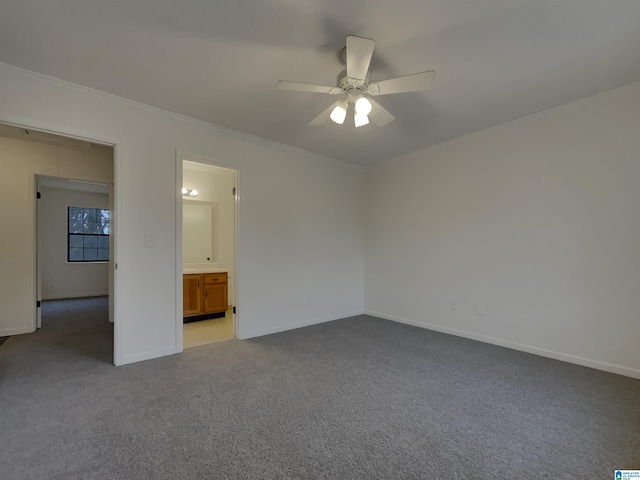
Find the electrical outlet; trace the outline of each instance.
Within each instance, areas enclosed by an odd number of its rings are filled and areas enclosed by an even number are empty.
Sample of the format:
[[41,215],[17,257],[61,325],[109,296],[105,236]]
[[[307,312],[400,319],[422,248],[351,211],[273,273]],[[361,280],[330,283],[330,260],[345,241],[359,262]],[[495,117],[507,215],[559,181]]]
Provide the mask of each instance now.
[[450,309],[457,309],[457,300],[455,299],[451,299],[450,302]]
[[484,308],[482,304],[476,303],[475,306],[475,315],[482,316],[484,315]]

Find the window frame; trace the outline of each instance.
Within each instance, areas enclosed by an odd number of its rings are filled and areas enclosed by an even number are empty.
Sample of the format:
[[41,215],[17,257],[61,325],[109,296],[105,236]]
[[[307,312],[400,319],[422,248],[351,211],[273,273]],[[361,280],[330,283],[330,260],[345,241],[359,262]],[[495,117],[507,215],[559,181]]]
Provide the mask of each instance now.
[[[107,240],[107,259],[105,260],[98,259],[97,251],[100,249],[98,237],[110,237],[111,229],[111,211],[107,208],[68,206],[67,211],[66,227],[67,239],[66,252],[67,250],[67,263],[79,264],[86,263],[109,263],[111,256],[110,240]],[[109,234],[99,233],[82,233],[70,232],[71,213],[71,209],[93,210],[99,212],[100,216],[104,211],[108,212],[109,218]],[[92,250],[88,247],[85,247],[84,237],[96,237],[96,259],[84,259],[85,250]],[[83,260],[71,260],[71,248],[82,248],[83,256]],[[78,237],[82,237],[82,247],[71,247],[71,236]]]

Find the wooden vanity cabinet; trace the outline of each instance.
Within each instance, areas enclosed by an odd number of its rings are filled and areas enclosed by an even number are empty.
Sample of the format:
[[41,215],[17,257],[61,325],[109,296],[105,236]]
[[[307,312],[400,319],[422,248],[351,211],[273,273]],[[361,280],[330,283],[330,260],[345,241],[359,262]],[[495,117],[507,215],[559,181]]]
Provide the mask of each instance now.
[[207,313],[226,312],[228,305],[228,286],[227,275],[226,271],[221,273],[212,273],[203,275],[204,279],[204,299],[203,312]]
[[188,274],[190,275],[183,275],[183,316],[198,315],[202,313],[203,306],[202,297],[202,275]]
[[187,274],[183,275],[183,316],[188,317],[226,312],[228,305],[228,279],[227,272],[218,272],[214,273],[194,274]]

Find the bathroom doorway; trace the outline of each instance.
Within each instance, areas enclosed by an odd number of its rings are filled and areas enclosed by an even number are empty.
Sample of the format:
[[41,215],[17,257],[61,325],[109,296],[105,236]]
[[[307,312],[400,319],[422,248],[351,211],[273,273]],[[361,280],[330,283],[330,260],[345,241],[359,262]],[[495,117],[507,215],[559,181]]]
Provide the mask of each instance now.
[[235,338],[237,334],[237,321],[235,313],[237,299],[237,170],[198,159],[182,158],[178,163],[182,170],[176,174],[181,179],[177,212],[177,239],[179,263],[178,283],[181,287],[177,292],[182,301],[177,320],[177,337],[182,333],[182,347],[188,348]]

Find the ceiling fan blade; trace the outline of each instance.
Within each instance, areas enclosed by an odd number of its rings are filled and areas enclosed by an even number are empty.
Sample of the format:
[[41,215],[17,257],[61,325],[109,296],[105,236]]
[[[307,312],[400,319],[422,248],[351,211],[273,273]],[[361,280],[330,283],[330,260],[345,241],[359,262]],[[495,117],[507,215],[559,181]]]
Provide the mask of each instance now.
[[372,106],[372,110],[369,114],[369,118],[378,126],[381,127],[386,125],[395,119],[393,115],[373,99],[369,99]]
[[368,88],[368,93],[371,95],[382,95],[409,92],[419,91],[427,89],[432,85],[435,78],[435,70],[422,72],[370,84]]
[[348,36],[346,40],[346,47],[347,77],[364,81],[369,68],[375,45],[375,40],[353,36]]
[[342,89],[335,87],[324,86],[300,83],[296,82],[282,81],[278,81],[277,85],[277,89],[281,90],[292,91],[308,92],[315,93],[336,94],[343,93]]
[[309,123],[308,125],[313,126],[321,125],[325,123],[330,117],[330,114],[335,107],[340,101],[337,101],[330,106],[322,112],[310,122]]

